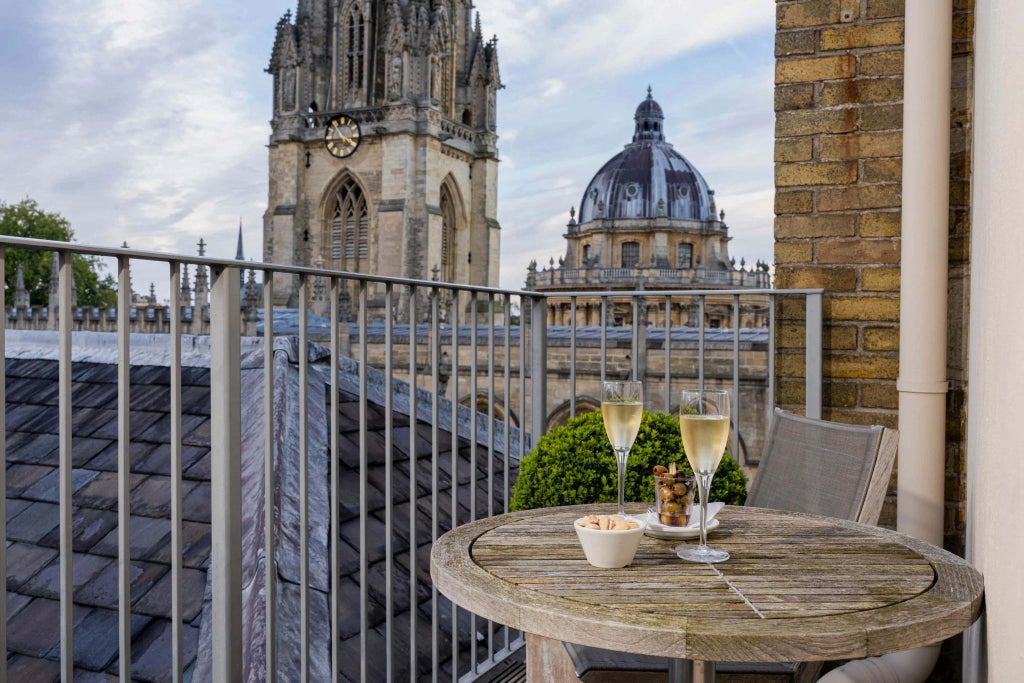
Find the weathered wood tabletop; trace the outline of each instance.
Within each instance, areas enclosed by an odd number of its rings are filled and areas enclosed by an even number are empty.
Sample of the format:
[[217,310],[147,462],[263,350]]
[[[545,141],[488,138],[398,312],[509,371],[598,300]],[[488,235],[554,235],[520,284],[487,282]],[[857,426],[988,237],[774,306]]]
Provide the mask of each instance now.
[[488,619],[533,634],[602,648],[701,661],[804,661],[873,656],[934,643],[963,631],[980,615],[983,595],[982,576],[961,558],[933,546],[889,530],[813,515],[743,507],[726,507],[718,516],[721,525],[709,537],[709,545],[729,551],[731,560],[715,565],[684,562],[672,550],[679,542],[644,537],[632,565],[619,570],[590,567],[577,540],[572,521],[589,512],[611,512],[614,507],[588,506],[526,511],[476,521],[446,533],[433,545],[430,573],[437,588],[456,604]]

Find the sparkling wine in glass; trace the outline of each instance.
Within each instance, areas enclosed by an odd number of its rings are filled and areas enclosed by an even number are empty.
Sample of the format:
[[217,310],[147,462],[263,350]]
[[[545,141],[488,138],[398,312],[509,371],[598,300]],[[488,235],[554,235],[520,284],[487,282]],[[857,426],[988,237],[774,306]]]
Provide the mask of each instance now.
[[727,552],[710,548],[706,545],[708,496],[712,479],[723,456],[728,437],[730,424],[730,409],[729,394],[722,390],[706,390],[702,391],[682,391],[679,420],[683,446],[688,460],[697,479],[700,499],[700,544],[696,547],[685,544],[676,547],[677,555],[682,559],[699,562],[721,562],[730,558]]
[[638,381],[610,381],[602,383],[602,414],[606,431],[616,456],[618,472],[618,498],[619,514],[624,516],[624,490],[626,462],[630,451],[637,436],[641,423],[643,407],[643,392],[642,383]]

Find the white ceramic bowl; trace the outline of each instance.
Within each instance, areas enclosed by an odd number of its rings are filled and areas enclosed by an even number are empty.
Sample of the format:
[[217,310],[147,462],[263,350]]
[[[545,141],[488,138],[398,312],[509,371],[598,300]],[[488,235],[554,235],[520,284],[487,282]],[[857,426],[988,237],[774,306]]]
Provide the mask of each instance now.
[[[614,531],[593,529],[580,526],[574,522],[574,527],[587,560],[591,565],[602,568],[619,568],[627,566],[632,562],[646,527],[646,522],[643,518],[631,517],[639,526],[634,529]],[[582,517],[578,521],[587,519]]]

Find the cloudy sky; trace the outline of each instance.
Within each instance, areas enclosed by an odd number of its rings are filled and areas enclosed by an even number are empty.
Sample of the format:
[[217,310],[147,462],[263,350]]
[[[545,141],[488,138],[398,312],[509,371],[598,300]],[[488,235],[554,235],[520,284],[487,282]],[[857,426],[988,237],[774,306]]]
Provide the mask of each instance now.
[[[242,223],[247,257],[260,258],[262,214],[266,206],[271,77],[265,74],[277,19],[296,2],[285,0],[0,0],[0,199],[11,204],[28,196],[70,220],[79,242],[192,254],[200,237],[207,239],[209,255],[234,257],[239,219]],[[634,111],[649,83],[666,114],[666,138],[700,170],[716,193],[734,238],[729,251],[737,258],[771,260],[773,110],[772,105],[774,2],[755,0],[477,0],[485,34],[497,34],[504,89],[499,96],[499,220],[503,224],[501,286],[519,289],[531,258],[543,263],[564,252],[563,228],[593,174],[632,137]],[[165,274],[141,267],[134,278],[137,290]]]

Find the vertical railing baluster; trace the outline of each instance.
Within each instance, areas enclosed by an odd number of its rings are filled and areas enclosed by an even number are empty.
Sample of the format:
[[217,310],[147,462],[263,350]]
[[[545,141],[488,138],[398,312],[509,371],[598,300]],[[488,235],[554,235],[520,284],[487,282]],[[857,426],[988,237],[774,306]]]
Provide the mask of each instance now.
[[[459,445],[458,438],[459,344],[459,298],[457,290],[452,290],[450,312],[452,348],[451,359],[452,363],[450,383],[451,413],[451,529],[458,527],[458,461]],[[454,602],[450,602],[451,636],[451,665],[452,683],[459,683],[459,648],[458,607]]]
[[671,409],[671,351],[672,329],[671,314],[672,296],[665,296],[664,349],[664,412],[668,413]]
[[732,452],[733,460],[738,464],[742,464],[739,447],[740,423],[740,377],[739,373],[740,363],[740,295],[733,295],[733,329],[734,333],[733,348],[733,389],[732,412],[733,429],[732,438]]
[[[6,455],[6,410],[0,410],[0,453],[3,457],[0,463],[0,492],[5,492],[0,497],[0,561],[0,570],[6,578],[7,572],[6,548],[7,542],[6,522],[7,518],[6,499]],[[7,608],[6,589],[0,592],[0,615],[5,615],[0,621],[0,651],[7,653],[7,629],[6,622]],[[5,304],[0,319],[0,357],[6,358],[6,347],[5,343],[7,311]],[[6,406],[6,372],[0,374],[0,406]],[[6,656],[0,664],[0,683],[7,683],[7,667]],[[6,250],[0,246],[0,273],[6,273]]]
[[806,294],[805,361],[805,411],[807,416],[816,419],[822,419],[822,396],[823,336],[822,331],[823,309],[823,297],[821,292]]
[[395,492],[393,481],[393,412],[392,389],[393,367],[393,285],[387,282],[384,293],[384,407],[385,505],[385,531],[384,535],[385,557],[385,601],[384,630],[386,679],[393,682],[393,573],[394,569],[393,554],[393,538],[394,530],[393,509]]
[[62,251],[59,256],[59,308],[58,315],[59,337],[59,541],[60,563],[59,572],[60,594],[61,674],[63,683],[71,683],[73,674],[73,605],[72,556],[72,437],[71,433],[72,417],[72,336],[71,332],[72,316],[72,253]]
[[130,534],[131,449],[130,436],[130,325],[131,285],[129,257],[118,257],[118,305],[117,328],[118,352],[118,461],[117,478],[118,500],[118,557],[119,671],[121,680],[131,680],[131,567]]
[[632,361],[630,375],[630,379],[634,381],[642,381],[646,378],[640,376],[640,331],[641,321],[639,317],[639,297],[635,295],[632,298],[632,316],[631,347]]
[[[440,290],[435,286],[431,290],[431,376],[432,392],[431,415],[431,483],[431,541],[436,541],[440,534],[439,517],[440,482],[439,469],[440,451],[439,447],[440,429],[440,379],[441,345],[439,304]],[[432,683],[437,683],[440,663],[440,635],[439,598],[436,586],[431,581],[431,647]]]
[[600,324],[601,329],[600,348],[600,375],[602,384],[606,381],[607,361],[607,314],[608,298],[603,296],[601,299],[601,306],[600,313],[601,317]]
[[703,391],[705,382],[705,368],[704,364],[705,348],[705,295],[701,294],[698,299],[698,390]]
[[180,298],[181,280],[181,263],[176,261],[170,263],[170,318],[169,322],[170,372],[170,428],[171,526],[172,593],[171,599],[172,643],[172,680],[176,683],[181,683],[184,669],[183,642],[182,573],[183,565],[182,518],[182,437],[181,320]]
[[570,396],[570,417],[576,417],[576,397],[577,393],[576,380],[577,325],[577,298],[573,295],[570,299],[570,382],[569,390]]
[[[488,293],[487,297],[488,317],[488,390],[487,433],[488,437],[487,460],[488,491],[487,512],[488,517],[494,515],[494,461],[495,433],[494,416],[495,384],[495,364],[494,359],[495,335],[494,299],[493,294]],[[494,623],[488,619],[488,659],[493,661],[494,653]]]
[[[520,315],[519,332],[519,413],[520,417],[519,438],[519,459],[520,463],[527,454],[527,432],[526,428],[527,412],[526,364],[527,358],[526,326],[524,322],[525,308],[527,304],[524,295],[518,295]],[[537,441],[531,436],[530,447]]]
[[298,397],[299,409],[299,458],[300,550],[300,680],[304,683],[309,681],[310,662],[309,619],[309,503],[308,499],[309,485],[309,453],[308,446],[309,438],[308,417],[309,413],[308,396],[308,313],[307,304],[309,293],[309,276],[304,273],[299,275],[298,296],[299,300],[298,315],[299,393]]
[[[478,466],[477,430],[478,354],[478,298],[474,291],[470,297],[470,338],[469,413],[470,471],[469,492],[470,522],[475,521],[477,517],[477,488]],[[471,611],[470,617],[471,640],[470,653],[470,670],[475,675],[478,670],[478,656],[476,638],[478,631],[478,616]]]
[[274,683],[277,679],[276,634],[277,630],[276,555],[274,534],[275,530],[275,474],[274,459],[275,447],[274,420],[274,318],[273,292],[274,272],[268,269],[263,271],[264,347],[263,361],[264,395],[264,480],[263,503],[264,507],[265,599],[265,664],[268,683]]
[[368,680],[368,611],[369,607],[368,526],[368,451],[367,420],[368,416],[367,393],[368,375],[367,292],[367,284],[365,280],[358,280],[359,311],[358,320],[360,349],[359,368],[359,481],[360,503],[359,532],[360,637],[360,680],[364,683]]
[[[509,475],[511,440],[510,430],[511,422],[511,363],[510,359],[511,341],[511,296],[504,293],[503,298],[504,317],[503,324],[503,395],[504,417],[503,423],[504,431],[503,463],[502,467],[503,499],[502,513],[509,512],[510,481]],[[504,629],[504,649],[509,649],[510,635],[507,625]]]
[[409,662],[410,668],[409,681],[415,681],[417,677],[417,636],[416,632],[418,604],[417,567],[417,538],[416,534],[417,508],[417,403],[417,378],[418,374],[417,357],[417,288],[410,285],[409,292],[409,424],[409,570],[409,593],[410,597],[409,608]]
[[210,391],[211,399],[211,500],[216,501],[211,512],[212,632],[213,682],[226,683],[242,680],[241,499],[240,454],[241,444],[240,321],[239,275],[233,267],[213,266],[212,271],[210,331],[211,359]]
[[546,431],[547,417],[547,302],[544,296],[536,296],[531,299],[532,312],[531,319],[531,349],[530,366],[532,413],[531,428],[533,432],[534,444]]
[[328,546],[330,550],[330,593],[331,683],[338,683],[340,674],[340,547],[340,448],[340,414],[340,373],[339,358],[341,354],[340,305],[340,278],[330,277],[330,322],[331,326],[330,343],[330,384],[331,396],[330,405],[331,415],[329,421],[330,435],[329,439],[330,451],[329,471],[330,475],[330,541]]
[[520,294],[519,299],[520,318],[519,329],[519,384],[520,448],[519,457],[520,463],[526,455],[526,424],[527,416],[526,399],[527,395],[526,382],[527,353],[526,336],[526,326],[523,321],[526,303],[525,298]]
[[767,368],[768,394],[766,403],[767,409],[767,413],[765,419],[766,432],[771,423],[772,418],[774,414],[775,402],[775,363],[776,327],[776,313],[775,308],[778,300],[775,294],[769,294],[769,306],[768,313],[769,317],[768,336],[768,370]]

